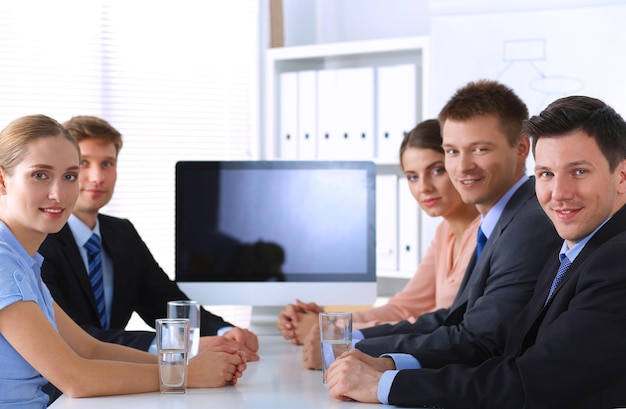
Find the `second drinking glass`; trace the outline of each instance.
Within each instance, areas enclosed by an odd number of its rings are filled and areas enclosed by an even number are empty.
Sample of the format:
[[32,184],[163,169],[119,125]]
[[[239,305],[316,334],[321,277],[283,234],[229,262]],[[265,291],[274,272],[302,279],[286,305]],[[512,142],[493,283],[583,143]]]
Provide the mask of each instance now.
[[189,319],[190,326],[189,335],[189,351],[188,358],[191,358],[198,354],[199,350],[200,336],[200,305],[198,302],[189,300],[179,300],[175,301],[169,301],[167,307],[167,318],[185,318]]

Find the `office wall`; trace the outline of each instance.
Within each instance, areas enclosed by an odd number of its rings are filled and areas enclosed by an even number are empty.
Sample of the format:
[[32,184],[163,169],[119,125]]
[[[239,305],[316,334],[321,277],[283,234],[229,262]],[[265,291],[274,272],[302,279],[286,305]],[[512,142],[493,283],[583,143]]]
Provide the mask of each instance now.
[[497,79],[513,87],[529,106],[531,114],[539,111],[552,100],[571,93],[579,93],[598,97],[613,105],[618,111],[626,114],[626,92],[622,92],[622,68],[626,59],[626,53],[622,46],[626,37],[626,0],[420,0],[283,0],[285,36],[285,46],[423,35],[431,36],[430,100],[426,102],[431,111],[428,116],[434,116],[453,92],[468,81],[480,78]]
[[285,46],[303,45],[349,41],[354,41],[425,35],[429,33],[430,16],[428,0],[283,0]]

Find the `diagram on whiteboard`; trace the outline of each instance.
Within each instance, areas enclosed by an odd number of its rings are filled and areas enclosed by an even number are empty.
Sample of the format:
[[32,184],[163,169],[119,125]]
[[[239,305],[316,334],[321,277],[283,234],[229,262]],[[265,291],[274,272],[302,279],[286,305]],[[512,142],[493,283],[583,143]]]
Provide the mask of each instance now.
[[[507,73],[512,72],[516,68],[524,69],[528,70],[531,77],[528,86],[534,91],[545,96],[539,106],[544,106],[551,101],[557,98],[575,93],[585,88],[582,80],[562,74],[546,74],[539,68],[538,63],[546,63],[548,58],[546,51],[546,39],[519,39],[517,40],[505,40],[503,43],[503,52],[502,59],[506,66],[496,77],[500,81],[506,82]],[[519,78],[519,70],[515,70],[516,78]]]
[[456,14],[443,14],[433,18],[431,26],[431,48],[432,68],[430,72],[431,95],[430,99],[432,115],[437,113],[454,91],[470,81],[481,79],[495,79],[511,87],[528,106],[530,115],[536,115],[551,102],[566,95],[585,95],[601,99],[611,105],[619,112],[626,113],[626,95],[624,84],[623,68],[626,64],[626,52],[618,45],[626,43],[626,3],[612,6],[529,10],[524,12],[507,12]]

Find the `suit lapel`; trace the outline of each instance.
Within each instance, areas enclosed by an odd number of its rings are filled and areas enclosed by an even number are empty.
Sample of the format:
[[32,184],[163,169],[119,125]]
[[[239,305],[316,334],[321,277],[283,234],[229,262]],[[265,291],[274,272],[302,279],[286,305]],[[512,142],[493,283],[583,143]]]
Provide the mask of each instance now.
[[491,256],[491,254],[497,247],[497,243],[498,239],[526,202],[534,196],[534,177],[530,177],[526,182],[522,184],[509,200],[495,226],[493,231],[485,245],[483,251],[487,256],[483,258],[488,260]]
[[100,231],[102,238],[103,249],[107,252],[111,259],[115,260],[116,246],[115,234],[112,229],[110,224],[106,218],[99,214],[98,219],[99,223]]
[[482,251],[480,259],[476,260],[476,249],[473,254],[460,287],[459,291],[451,309],[458,307],[467,301],[469,297],[469,291],[466,290],[471,287],[469,284],[473,279],[476,280],[482,275],[489,272],[489,260],[493,251],[496,251],[498,239],[525,203],[534,196],[534,178],[532,177],[520,186],[507,203],[491,234]]
[[[517,354],[521,354],[525,345],[533,343],[537,332],[542,323],[547,312],[559,297],[562,288],[579,274],[581,266],[592,253],[612,237],[623,231],[626,224],[626,206],[621,209],[594,235],[574,261],[559,284],[548,303],[544,303],[548,295],[551,284],[556,275],[559,265],[558,250],[546,265],[538,280],[534,295],[527,307],[527,313],[522,315],[530,319],[524,322],[519,322],[518,325],[527,327],[525,328],[518,328],[523,335],[523,339],[517,347]],[[567,306],[568,302],[559,304]]]
[[[613,216],[603,227],[598,230],[585,246],[564,275],[562,279],[551,298],[551,299],[548,305],[556,298],[561,288],[563,288],[573,277],[577,275],[580,266],[587,258],[593,252],[612,237],[624,231],[626,224],[626,205],[613,215]],[[542,294],[545,290],[546,299],[549,289],[542,289]],[[556,275],[556,269],[552,272]]]

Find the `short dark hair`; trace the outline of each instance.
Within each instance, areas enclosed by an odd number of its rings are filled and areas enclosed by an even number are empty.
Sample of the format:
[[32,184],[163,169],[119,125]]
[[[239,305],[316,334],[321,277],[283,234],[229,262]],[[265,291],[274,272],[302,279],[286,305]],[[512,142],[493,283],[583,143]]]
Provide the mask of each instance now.
[[82,115],[84,116],[75,116],[62,124],[72,135],[78,142],[87,139],[97,139],[114,144],[117,153],[118,155],[123,145],[121,133],[117,130],[105,120],[94,116]]
[[412,130],[405,134],[399,150],[400,164],[402,164],[402,156],[408,147],[430,149],[443,154],[442,141],[439,122],[434,119],[428,119],[417,124]]
[[532,138],[532,150],[534,155],[538,138],[564,136],[573,132],[582,131],[595,139],[601,151],[608,161],[610,172],[614,171],[618,164],[626,158],[626,122],[614,109],[599,99],[583,96],[571,96],[558,99],[553,102],[538,115],[532,117],[525,122],[523,132]]
[[475,82],[471,82],[456,91],[439,113],[438,118],[442,126],[448,119],[460,121],[464,121],[482,116],[495,115],[499,120],[501,130],[506,135],[510,145],[514,146],[521,136],[521,131],[524,121],[528,119],[528,108],[512,89],[496,81],[488,80],[480,80]]

